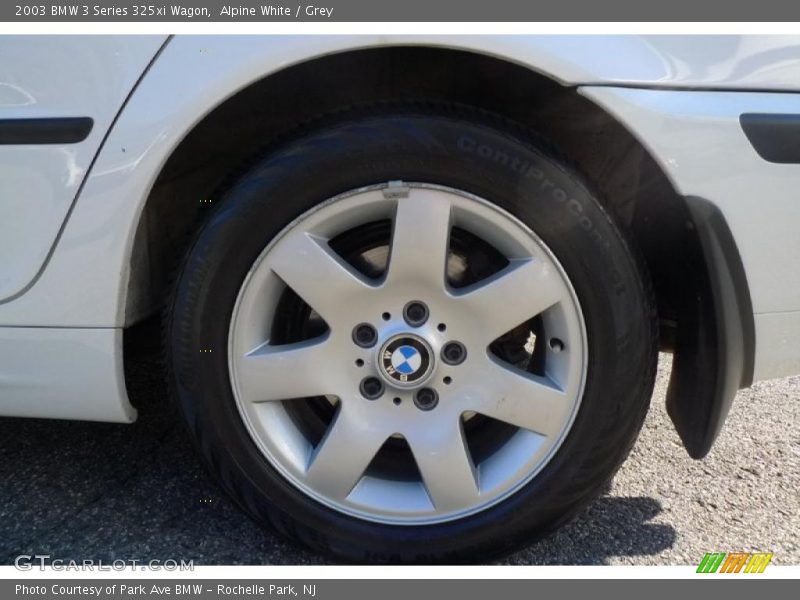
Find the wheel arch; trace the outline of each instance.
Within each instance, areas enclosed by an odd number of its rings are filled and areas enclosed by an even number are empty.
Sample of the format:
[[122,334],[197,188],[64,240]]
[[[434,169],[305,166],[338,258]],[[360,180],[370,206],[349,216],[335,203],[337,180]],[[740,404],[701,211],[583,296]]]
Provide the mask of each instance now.
[[[161,307],[176,261],[203,216],[215,203],[214,191],[249,155],[318,115],[361,104],[398,100],[461,103],[492,111],[532,129],[552,141],[573,161],[600,193],[608,207],[629,232],[654,281],[661,322],[662,349],[676,353],[668,401],[671,416],[691,456],[702,457],[710,448],[736,389],[750,384],[753,360],[752,309],[748,316],[749,294],[734,244],[721,254],[709,239],[733,241],[721,215],[712,219],[694,203],[680,196],[644,145],[604,109],[579,94],[578,90],[519,62],[473,51],[429,46],[385,46],[335,52],[290,65],[245,86],[212,109],[185,134],[157,174],[138,221],[128,265],[129,276],[123,299],[126,326],[136,323]],[[744,333],[739,354],[719,350],[731,338],[730,326]],[[731,293],[737,309],[732,313],[721,308],[731,305]],[[721,280],[735,283],[720,287]],[[703,334],[687,335],[692,329]]]

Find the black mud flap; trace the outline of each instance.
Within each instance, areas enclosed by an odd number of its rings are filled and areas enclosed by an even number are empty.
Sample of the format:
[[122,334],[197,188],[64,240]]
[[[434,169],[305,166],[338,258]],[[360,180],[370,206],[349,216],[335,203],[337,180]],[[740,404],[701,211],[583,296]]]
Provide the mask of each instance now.
[[710,450],[725,420],[736,392],[752,384],[755,343],[753,312],[745,272],[730,230],[718,208],[702,198],[686,197],[686,202],[705,264],[697,275],[696,294],[680,309],[681,319],[678,327],[672,373],[667,392],[667,410],[690,456],[696,459],[704,457]]

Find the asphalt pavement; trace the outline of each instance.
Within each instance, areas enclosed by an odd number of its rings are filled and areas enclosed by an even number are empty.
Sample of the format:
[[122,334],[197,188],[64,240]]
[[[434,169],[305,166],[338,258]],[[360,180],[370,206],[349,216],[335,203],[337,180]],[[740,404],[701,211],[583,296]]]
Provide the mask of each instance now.
[[[303,550],[258,527],[229,502],[203,469],[165,396],[155,351],[140,349],[130,364],[131,401],[139,408],[140,418],[134,425],[0,418],[0,564],[11,564],[19,554],[47,554],[65,560],[194,560],[195,564],[322,564],[330,559]],[[663,408],[670,357],[662,356],[657,386],[645,427],[632,453],[607,492],[558,533],[507,558],[504,564],[697,564],[707,551],[774,552],[773,564],[800,564],[800,377],[760,383],[739,393],[725,428],[710,455],[702,462],[688,458]]]

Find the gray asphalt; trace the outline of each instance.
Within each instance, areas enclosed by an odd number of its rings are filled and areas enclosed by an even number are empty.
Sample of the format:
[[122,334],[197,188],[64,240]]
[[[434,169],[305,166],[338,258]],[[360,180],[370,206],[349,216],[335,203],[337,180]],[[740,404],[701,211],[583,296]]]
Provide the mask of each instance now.
[[[184,431],[165,400],[156,359],[152,352],[142,351],[130,365],[131,396],[141,413],[135,425],[124,425],[0,418],[0,564],[11,564],[18,554],[46,554],[66,560],[194,559],[195,564],[320,564],[329,560],[300,549],[257,527],[228,501],[198,463]],[[697,564],[706,551],[773,551],[775,564],[800,564],[800,377],[762,383],[739,393],[722,435],[708,458],[697,463],[684,452],[663,408],[670,357],[662,356],[657,387],[646,424],[631,456],[606,493],[557,534],[508,558],[504,564]]]

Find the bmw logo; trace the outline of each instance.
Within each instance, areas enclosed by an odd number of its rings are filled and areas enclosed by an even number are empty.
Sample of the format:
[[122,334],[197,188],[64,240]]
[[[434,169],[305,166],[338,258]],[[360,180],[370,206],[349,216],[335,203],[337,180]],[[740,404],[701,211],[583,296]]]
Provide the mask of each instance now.
[[412,386],[421,382],[431,371],[433,354],[428,344],[420,338],[406,334],[402,334],[389,339],[382,347],[380,351],[379,364],[382,374],[391,384],[402,387]]

